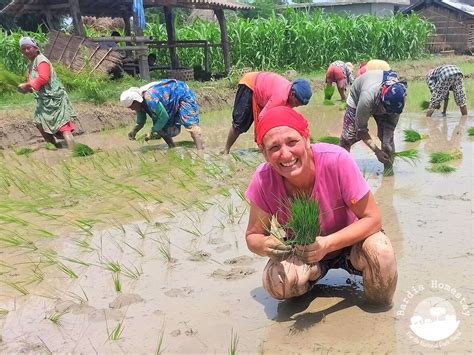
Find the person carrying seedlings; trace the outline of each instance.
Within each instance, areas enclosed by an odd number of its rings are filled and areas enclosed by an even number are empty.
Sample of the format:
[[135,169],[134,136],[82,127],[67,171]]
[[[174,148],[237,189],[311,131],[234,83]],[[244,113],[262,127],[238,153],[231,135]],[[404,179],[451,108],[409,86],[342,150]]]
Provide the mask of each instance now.
[[237,139],[239,135],[248,131],[252,124],[256,127],[259,119],[265,112],[274,107],[281,106],[296,107],[308,104],[312,94],[311,86],[307,80],[299,78],[291,82],[279,75],[271,72],[251,72],[244,75],[240,81],[238,86],[234,104],[233,112],[232,125],[229,131],[225,147],[223,151],[224,154],[229,154],[230,149]]
[[36,106],[34,114],[34,123],[46,142],[51,143],[59,148],[61,145],[56,138],[64,138],[69,149],[73,148],[75,143],[72,133],[75,128],[73,121],[75,115],[68,96],[62,84],[59,80],[53,67],[48,59],[42,54],[36,41],[29,37],[23,37],[19,40],[19,44],[22,54],[32,62],[28,66],[26,76],[27,81],[18,85],[18,91],[24,94],[31,93],[35,96],[36,102]]
[[[340,146],[349,151],[352,145],[361,140],[374,152],[378,160],[384,164],[385,172],[393,171],[392,168],[395,152],[394,137],[394,131],[398,122],[400,114],[403,110],[405,102],[406,92],[406,83],[399,81],[395,71],[370,70],[363,75],[355,79],[350,91],[347,101],[347,105],[343,121],[343,127],[340,140]],[[373,116],[377,124],[377,135],[382,144],[380,149],[373,141],[368,130],[368,119]]]
[[170,148],[175,146],[172,138],[179,134],[182,126],[189,132],[199,152],[203,150],[203,141],[200,127],[199,126],[199,113],[194,92],[189,88],[185,82],[173,79],[166,79],[159,81],[150,83],[140,88],[132,87],[124,91],[120,97],[120,101],[123,106],[127,107],[136,112],[136,125],[128,135],[129,139],[135,140],[136,134],[142,129],[146,122],[147,114],[152,118],[153,125],[149,134],[146,135],[145,140],[156,139],[163,138]]
[[[325,143],[311,144],[307,120],[299,113],[289,107],[275,107],[265,113],[257,125],[257,143],[266,161],[257,168],[245,194],[251,204],[246,237],[247,246],[253,253],[270,258],[263,272],[263,286],[270,295],[277,299],[286,299],[302,295],[310,290],[332,268],[343,268],[351,274],[362,275],[365,295],[369,302],[385,306],[390,305],[397,283],[397,267],[394,252],[389,239],[381,230],[381,217],[380,212],[368,185],[350,154],[339,146]],[[301,196],[306,196],[306,200],[318,201],[319,213],[315,216],[305,215],[308,224],[316,225],[318,233],[309,237],[304,244],[294,244],[291,240],[301,240],[299,236],[300,231],[288,228],[297,217],[301,220],[301,215],[291,207],[295,200],[302,201]],[[282,238],[271,226],[274,217],[285,232]]]
[[332,92],[329,96],[329,92],[331,92],[332,83],[336,83],[336,85],[342,101],[346,101],[346,94],[345,94],[347,86],[352,84],[354,78],[352,72],[354,69],[353,63],[348,62],[339,61],[339,60],[330,64],[327,70],[326,75],[326,84],[325,95],[327,91],[328,93],[325,98],[326,99],[330,100],[332,96]]
[[461,116],[467,116],[466,96],[463,81],[463,75],[458,66],[446,64],[437,67],[429,71],[426,80],[431,93],[431,98],[426,115],[427,117],[431,117],[435,109],[439,109],[443,100],[444,102],[442,113],[445,117],[449,99],[449,91],[453,91],[455,101],[461,112]]

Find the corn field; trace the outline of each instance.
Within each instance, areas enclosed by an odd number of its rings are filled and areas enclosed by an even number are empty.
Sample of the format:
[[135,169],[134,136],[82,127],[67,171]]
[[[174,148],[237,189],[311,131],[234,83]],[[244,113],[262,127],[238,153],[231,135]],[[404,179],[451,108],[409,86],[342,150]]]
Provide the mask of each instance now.
[[[426,42],[433,25],[414,14],[408,16],[399,14],[382,18],[370,15],[358,16],[342,16],[317,12],[310,13],[290,10],[282,14],[275,14],[269,18],[247,19],[238,17],[227,23],[233,65],[239,67],[250,67],[256,69],[281,70],[292,69],[303,71],[310,71],[324,68],[334,60],[340,60],[357,62],[372,58],[380,58],[388,61],[419,58],[426,53]],[[220,43],[220,31],[217,23],[203,21],[198,19],[190,25],[181,26],[176,29],[177,40],[204,39],[212,43]],[[191,67],[203,63],[204,55],[202,49],[178,49],[178,54],[182,65]],[[164,23],[147,23],[146,33],[158,40],[166,40],[166,31]],[[223,71],[223,58],[221,48],[212,48],[210,57],[212,71]],[[167,50],[157,52],[159,62],[169,62]]]

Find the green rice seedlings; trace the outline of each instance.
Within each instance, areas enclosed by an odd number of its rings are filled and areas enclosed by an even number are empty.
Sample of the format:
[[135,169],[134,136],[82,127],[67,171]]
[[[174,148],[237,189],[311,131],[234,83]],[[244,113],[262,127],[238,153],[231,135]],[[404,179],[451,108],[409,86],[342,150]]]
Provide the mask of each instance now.
[[0,245],[2,244],[6,246],[13,247],[26,248],[24,249],[36,250],[38,249],[34,243],[22,237],[16,233],[14,233],[14,234],[6,236],[0,236]]
[[311,197],[304,194],[299,195],[294,197],[290,201],[290,209],[291,215],[288,224],[288,229],[292,235],[292,239],[285,240],[285,243],[291,245],[307,245],[313,243],[320,232],[320,203]]
[[317,141],[323,143],[327,143],[337,145],[339,145],[340,141],[340,139],[339,137],[329,136],[325,136],[317,139]]
[[144,251],[141,249],[137,247],[135,247],[131,245],[125,241],[124,242],[125,246],[126,245],[133,250],[142,257],[144,256]]
[[74,263],[85,266],[90,266],[91,264],[82,260],[81,260],[77,258],[61,257],[61,259]]
[[327,100],[331,100],[333,95],[335,91],[335,86],[331,85],[330,86],[326,86],[324,89],[324,99]]
[[61,326],[61,318],[66,312],[55,312],[47,316],[45,316],[45,319],[47,319],[51,321],[53,323],[58,326]]
[[239,338],[237,334],[231,328],[231,338],[229,351],[229,355],[236,355],[237,353],[237,347],[239,340]]
[[117,273],[121,271],[122,269],[121,265],[118,261],[114,261],[110,260],[102,264],[104,268],[114,273]]
[[57,150],[57,148],[53,143],[49,142],[47,142],[45,146],[45,149],[48,150],[53,151]]
[[84,250],[89,252],[94,250],[95,249],[90,246],[90,241],[89,241],[85,239],[74,239],[74,244],[78,246],[79,247],[83,248]]
[[411,129],[406,129],[402,132],[404,132],[404,141],[407,142],[415,142],[420,140],[424,138],[420,133],[415,130]]
[[332,106],[336,104],[331,100],[326,99],[323,101],[323,105],[330,106]]
[[164,334],[164,328],[163,328],[158,339],[157,346],[155,351],[155,355],[160,355],[162,354],[162,350]]
[[57,262],[57,268],[71,278],[78,278],[78,275],[70,268],[61,262]]
[[117,293],[121,293],[122,291],[121,281],[120,280],[119,273],[114,273],[116,272],[112,273],[112,277],[114,285],[114,288]]
[[437,164],[433,165],[429,168],[427,170],[431,172],[445,174],[450,173],[455,171],[457,170],[453,167],[447,164],[441,163],[442,164]]
[[25,147],[21,148],[18,149],[14,151],[17,155],[21,155],[30,156],[34,151],[33,149]]
[[474,127],[469,127],[467,131],[469,136],[474,136]]
[[108,339],[111,340],[115,340],[113,341],[119,340],[124,328],[123,327],[123,321],[119,323],[118,323],[114,329],[110,333],[107,327],[108,336]]
[[410,150],[398,151],[400,152],[395,152],[394,157],[414,165],[416,161],[420,159],[419,155],[419,151],[416,149],[408,149]]
[[430,163],[436,164],[440,163],[444,163],[453,160],[457,160],[462,158],[462,152],[457,149],[450,152],[435,152],[431,154],[430,159]]
[[347,102],[341,102],[339,109],[340,111],[344,111],[347,107]]
[[0,308],[0,317],[4,317],[4,316],[8,315],[9,311],[9,310],[2,308]]
[[74,158],[75,157],[81,157],[90,156],[94,154],[95,153],[93,149],[87,145],[85,144],[78,143],[74,146],[72,154]]
[[24,295],[30,294],[29,293],[29,292],[25,287],[20,284],[20,282],[6,281],[5,284],[6,284],[20,293]]
[[132,279],[137,279],[143,274],[143,270],[141,268],[139,269],[134,265],[132,263],[133,269],[132,267],[128,267],[124,265],[122,265],[121,273],[125,276]]
[[171,263],[175,260],[172,258],[171,251],[171,244],[169,239],[166,235],[166,237],[162,237],[157,240],[158,244],[158,251],[160,255],[163,260],[169,263]]
[[429,108],[430,102],[431,101],[423,100],[420,104],[420,108],[423,110],[427,110]]
[[82,287],[80,287],[82,292],[82,295],[79,294],[74,292],[67,292],[67,296],[68,295],[75,300],[80,304],[86,304],[89,300],[88,296],[87,295]]

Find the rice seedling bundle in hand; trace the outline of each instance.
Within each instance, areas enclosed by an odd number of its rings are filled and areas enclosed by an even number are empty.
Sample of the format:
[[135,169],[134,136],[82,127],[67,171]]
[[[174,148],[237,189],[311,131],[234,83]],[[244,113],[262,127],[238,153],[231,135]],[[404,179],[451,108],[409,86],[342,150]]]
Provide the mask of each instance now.
[[324,99],[327,100],[331,100],[332,97],[335,91],[335,87],[332,85],[330,86],[326,86],[324,90]]
[[87,145],[85,144],[81,144],[79,143],[74,146],[72,155],[75,157],[80,157],[89,156],[94,154],[94,150]]
[[447,152],[435,152],[431,154],[430,159],[430,163],[436,164],[440,163],[444,163],[453,160],[457,160],[462,158],[462,152],[459,150],[453,150],[455,151]]
[[340,139],[339,137],[329,136],[325,136],[317,139],[318,142],[327,143],[332,144],[339,145],[340,141]]
[[333,101],[329,99],[325,99],[323,102],[323,104],[327,106],[331,106],[335,104],[334,103]]
[[303,194],[296,196],[290,200],[290,211],[291,215],[288,224],[288,230],[292,235],[293,239],[285,240],[285,244],[294,245],[307,245],[313,243],[320,232],[320,207],[319,202],[307,195]]
[[406,162],[414,164],[415,161],[419,160],[419,151],[416,149],[411,149],[407,150],[394,153],[394,157],[402,160]]
[[474,127],[469,127],[467,131],[469,136],[474,136]]
[[445,163],[441,164],[436,164],[427,169],[429,171],[437,173],[444,173],[442,174],[450,173],[455,171],[457,170],[453,167],[447,164],[443,164]]
[[404,132],[404,141],[407,142],[415,142],[420,140],[426,137],[415,130],[411,129],[406,129],[402,132]]
[[424,110],[428,109],[430,102],[425,100],[423,100],[420,104],[421,109]]

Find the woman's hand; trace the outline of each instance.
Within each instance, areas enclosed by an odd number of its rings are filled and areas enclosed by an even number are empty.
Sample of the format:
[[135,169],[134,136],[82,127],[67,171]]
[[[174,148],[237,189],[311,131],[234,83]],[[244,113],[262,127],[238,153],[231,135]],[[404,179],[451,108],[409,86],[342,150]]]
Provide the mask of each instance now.
[[26,93],[31,92],[33,91],[31,85],[28,83],[23,83],[18,85],[17,90],[22,93]]
[[300,257],[303,262],[307,264],[312,264],[320,261],[330,252],[327,237],[322,237],[318,236],[315,241],[311,244],[305,245],[296,245],[296,255]]
[[262,249],[263,254],[274,260],[278,261],[282,261],[287,259],[293,252],[293,248],[289,245],[284,244],[278,239],[271,235],[270,236],[266,236],[262,246],[263,250]]

